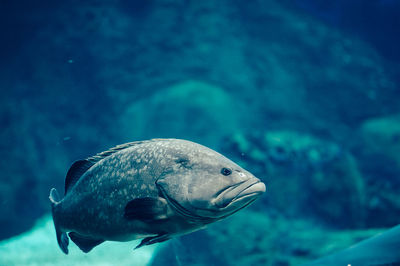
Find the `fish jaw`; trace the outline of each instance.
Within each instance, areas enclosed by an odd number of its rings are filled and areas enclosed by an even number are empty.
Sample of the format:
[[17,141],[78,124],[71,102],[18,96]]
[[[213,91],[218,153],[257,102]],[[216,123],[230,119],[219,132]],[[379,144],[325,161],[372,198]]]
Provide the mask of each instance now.
[[246,181],[238,183],[225,189],[219,193],[217,197],[213,200],[213,204],[217,207],[224,211],[228,211],[233,210],[247,204],[249,202],[253,201],[266,191],[265,184],[257,178],[252,178]]

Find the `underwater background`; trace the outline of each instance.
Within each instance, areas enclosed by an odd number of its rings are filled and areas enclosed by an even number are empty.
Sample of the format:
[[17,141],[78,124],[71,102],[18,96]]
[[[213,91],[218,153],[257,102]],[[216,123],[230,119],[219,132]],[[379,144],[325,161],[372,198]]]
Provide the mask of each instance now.
[[[0,8],[0,265],[298,265],[332,253],[398,224],[400,215],[400,69],[400,2],[392,0],[349,1],[295,0],[242,1],[238,0],[119,0],[55,1],[1,0]],[[138,140],[168,137],[188,139],[215,149],[259,177],[267,185],[267,192],[250,207],[203,230],[163,243],[132,251],[137,242],[107,242],[85,255],[72,243],[70,254],[66,256],[58,248],[50,213],[49,191],[52,186],[63,192],[66,172],[74,160],[83,159],[121,143]]]

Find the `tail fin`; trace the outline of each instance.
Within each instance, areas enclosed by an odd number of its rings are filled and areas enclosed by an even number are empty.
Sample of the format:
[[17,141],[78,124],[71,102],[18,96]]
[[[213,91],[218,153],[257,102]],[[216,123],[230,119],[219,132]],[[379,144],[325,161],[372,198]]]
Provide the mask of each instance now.
[[66,254],[68,254],[68,249],[69,239],[66,233],[61,231],[59,227],[58,228],[57,220],[55,216],[55,207],[59,204],[60,198],[58,193],[56,189],[52,188],[50,192],[49,198],[51,202],[52,210],[52,215],[56,233],[57,239],[58,244],[61,250]]

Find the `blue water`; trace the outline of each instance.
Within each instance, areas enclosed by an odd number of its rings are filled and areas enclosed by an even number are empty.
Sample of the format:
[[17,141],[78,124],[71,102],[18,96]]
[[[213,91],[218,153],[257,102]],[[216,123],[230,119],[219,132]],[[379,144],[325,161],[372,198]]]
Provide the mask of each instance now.
[[[316,0],[276,1],[189,1],[185,0],[115,1],[21,1],[2,0],[0,4],[0,156],[0,265],[71,265],[85,259],[87,264],[116,263],[115,256],[124,256],[120,249],[126,249],[127,259],[122,264],[141,258],[149,265],[297,265],[329,254],[398,224],[400,212],[398,193],[400,186],[400,25],[398,1],[339,1],[329,2]],[[132,252],[133,244],[108,243],[107,247],[83,256],[77,248],[65,257],[58,248],[50,219],[49,189],[54,187],[63,192],[66,172],[75,160],[86,158],[121,143],[138,140],[167,137],[188,139],[215,149],[256,175],[267,185],[267,192],[250,207],[204,230],[178,238],[145,250],[139,256]],[[21,252],[28,254],[25,259],[16,259]]]

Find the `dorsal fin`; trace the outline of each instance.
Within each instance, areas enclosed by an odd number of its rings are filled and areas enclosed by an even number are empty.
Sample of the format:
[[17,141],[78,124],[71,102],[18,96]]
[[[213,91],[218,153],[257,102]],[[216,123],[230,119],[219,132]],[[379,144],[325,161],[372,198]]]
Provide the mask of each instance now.
[[70,189],[74,186],[79,179],[90,167],[94,165],[95,164],[87,160],[79,160],[75,162],[74,162],[68,171],[65,181],[65,195],[67,194]]
[[151,140],[139,141],[131,142],[119,145],[116,146],[106,151],[97,154],[84,160],[80,160],[73,163],[68,172],[65,181],[65,195],[71,189],[85,172],[95,164],[101,160],[119,151],[142,143],[162,140],[160,139],[153,139]]
[[108,156],[112,155],[112,154],[124,149],[140,144],[147,142],[154,141],[152,140],[148,140],[144,141],[139,141],[131,142],[123,144],[118,145],[108,150],[104,151],[86,159],[88,161],[94,164]]

